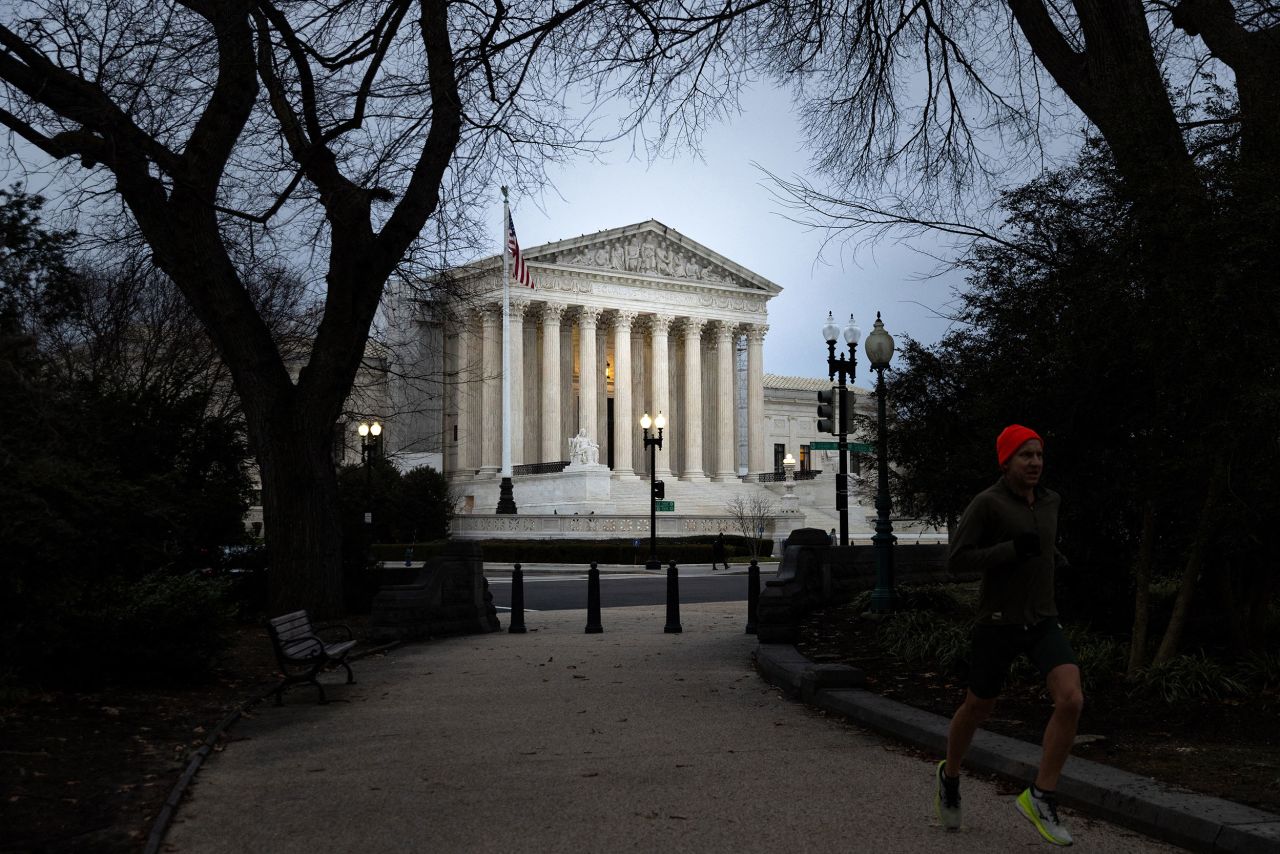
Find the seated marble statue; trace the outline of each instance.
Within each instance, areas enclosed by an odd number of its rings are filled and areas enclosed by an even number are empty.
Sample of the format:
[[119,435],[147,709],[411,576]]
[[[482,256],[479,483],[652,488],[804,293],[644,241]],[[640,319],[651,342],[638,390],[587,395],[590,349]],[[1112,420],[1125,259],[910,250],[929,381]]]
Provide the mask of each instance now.
[[570,465],[599,465],[599,444],[587,436],[585,428],[580,428],[577,435],[569,437]]

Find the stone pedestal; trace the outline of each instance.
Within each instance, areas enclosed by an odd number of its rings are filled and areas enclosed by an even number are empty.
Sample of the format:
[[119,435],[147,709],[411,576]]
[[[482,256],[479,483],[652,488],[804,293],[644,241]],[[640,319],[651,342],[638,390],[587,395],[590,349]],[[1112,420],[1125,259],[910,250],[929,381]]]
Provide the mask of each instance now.
[[449,635],[494,632],[500,628],[486,578],[483,573],[483,555],[479,543],[451,542],[439,556],[427,562],[410,585],[384,585],[374,598],[369,623],[369,637],[376,642],[383,642]]
[[562,471],[554,485],[553,495],[539,496],[537,489],[531,490],[535,501],[541,497],[546,503],[544,513],[553,508],[561,515],[578,512],[584,515],[590,512],[609,514],[616,513],[616,506],[612,499],[611,471],[606,464],[572,463]]
[[794,481],[788,479],[785,485],[785,493],[780,499],[780,509],[783,514],[799,514],[800,510],[800,505],[799,498],[794,491]]

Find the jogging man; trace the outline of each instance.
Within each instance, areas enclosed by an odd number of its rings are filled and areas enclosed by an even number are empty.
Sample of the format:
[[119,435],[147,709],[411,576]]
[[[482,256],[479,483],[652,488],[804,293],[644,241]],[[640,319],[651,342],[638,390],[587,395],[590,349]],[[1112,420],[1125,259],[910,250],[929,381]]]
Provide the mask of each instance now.
[[1058,817],[1055,790],[1075,736],[1083,704],[1079,667],[1058,621],[1054,595],[1054,571],[1067,563],[1056,548],[1059,495],[1039,485],[1044,463],[1043,440],[1032,429],[1013,424],[1000,433],[995,445],[1001,477],[994,485],[976,496],[965,510],[949,546],[949,567],[953,572],[982,571],[967,696],[950,723],[946,757],[936,768],[936,809],[944,828],[957,831],[961,824],[959,772],[976,730],[991,714],[1013,660],[1020,654],[1026,654],[1043,676],[1054,707],[1043,737],[1042,757],[1034,783],[1017,798],[1016,807],[1048,842],[1069,846],[1073,839]]

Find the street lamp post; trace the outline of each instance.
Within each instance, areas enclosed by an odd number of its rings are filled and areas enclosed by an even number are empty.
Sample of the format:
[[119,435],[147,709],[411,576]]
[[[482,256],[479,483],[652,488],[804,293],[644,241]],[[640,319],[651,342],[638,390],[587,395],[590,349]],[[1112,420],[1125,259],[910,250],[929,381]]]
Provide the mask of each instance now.
[[[847,430],[851,405],[846,385],[854,380],[856,373],[856,361],[854,351],[862,332],[857,326],[851,313],[848,323],[842,331],[836,325],[831,311],[822,332],[828,347],[829,379],[834,381],[838,378],[838,397],[835,414],[836,431],[838,438],[838,472],[836,482],[836,503],[840,525],[840,546],[848,546],[848,467]],[[836,357],[836,341],[842,336],[848,348],[847,359],[845,352]]]
[[794,457],[788,452],[783,460],[784,478],[784,486],[785,492],[781,499],[781,509],[783,513],[799,513],[799,498],[795,494],[795,479],[794,475],[797,463]]
[[875,323],[865,343],[865,349],[873,370],[877,371],[878,427],[878,485],[876,498],[877,520],[873,539],[876,555],[877,575],[871,601],[871,610],[876,613],[887,613],[893,609],[894,591],[894,559],[893,546],[896,542],[890,519],[886,433],[886,396],[883,371],[888,368],[894,352],[894,340],[884,327],[878,311]]
[[370,423],[366,421],[361,421],[357,429],[361,442],[361,456],[366,475],[365,494],[366,505],[369,509],[364,512],[366,548],[366,559],[372,544],[372,524],[371,465],[374,446],[377,438],[382,431],[381,423],[375,420]]
[[[640,421],[643,431],[643,445],[649,452],[649,464],[651,482],[650,501],[651,528],[649,558],[646,564],[648,570],[658,570],[661,566],[656,556],[656,504],[660,489],[665,495],[665,485],[656,479],[656,451],[663,446],[663,431],[667,420],[660,411],[654,420],[645,412]],[[650,433],[650,426],[657,428],[656,437]]]
[[375,420],[371,423],[362,420],[358,427],[357,431],[361,439],[361,457],[366,473],[366,491],[367,493],[371,482],[371,463],[373,447],[377,438],[382,431],[381,423]]

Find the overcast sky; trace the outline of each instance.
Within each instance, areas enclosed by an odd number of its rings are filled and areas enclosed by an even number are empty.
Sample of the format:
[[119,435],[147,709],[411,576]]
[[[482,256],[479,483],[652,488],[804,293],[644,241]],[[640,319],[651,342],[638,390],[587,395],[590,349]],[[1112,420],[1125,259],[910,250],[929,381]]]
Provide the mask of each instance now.
[[[761,89],[744,100],[745,113],[730,124],[714,127],[704,141],[702,162],[690,155],[650,165],[628,158],[629,148],[622,143],[604,165],[582,163],[552,174],[556,189],[539,198],[512,198],[512,211],[521,245],[526,247],[655,219],[784,288],[768,305],[770,329],[765,342],[765,368],[770,373],[814,377],[826,375],[826,347],[820,331],[830,310],[842,327],[852,312],[865,337],[880,310],[887,330],[899,341],[902,333],[932,344],[947,329],[942,314],[962,278],[953,272],[937,278],[938,260],[907,246],[889,242],[859,249],[837,242],[822,250],[823,234],[784,218],[785,208],[771,194],[758,165],[782,177],[805,173],[808,161],[785,94]],[[860,342],[858,349],[857,385],[869,386],[870,369]],[[500,195],[495,200],[494,235],[501,233]],[[922,245],[921,249],[944,253],[946,247]]]
[[[944,315],[962,278],[955,271],[939,275],[940,261],[926,253],[949,258],[951,250],[943,244],[917,241],[912,246],[891,241],[860,247],[839,239],[823,244],[828,235],[787,219],[785,207],[773,196],[761,168],[785,178],[806,174],[808,161],[786,93],[760,87],[743,97],[743,115],[712,127],[704,139],[701,159],[690,153],[649,164],[631,156],[630,144],[623,141],[600,163],[583,162],[552,172],[553,186],[540,197],[512,198],[512,209],[521,245],[527,247],[654,219],[783,287],[768,305],[769,332],[765,342],[765,370],[776,374],[815,377],[826,375],[826,347],[820,331],[830,310],[843,328],[851,312],[865,337],[880,310],[888,331],[900,342],[904,333],[931,344],[948,328]],[[12,160],[3,172],[6,183],[25,176],[32,191],[57,197],[50,174],[24,173]],[[501,197],[495,184],[493,210],[494,251],[501,251]],[[856,384],[870,386],[870,370],[860,342]]]

